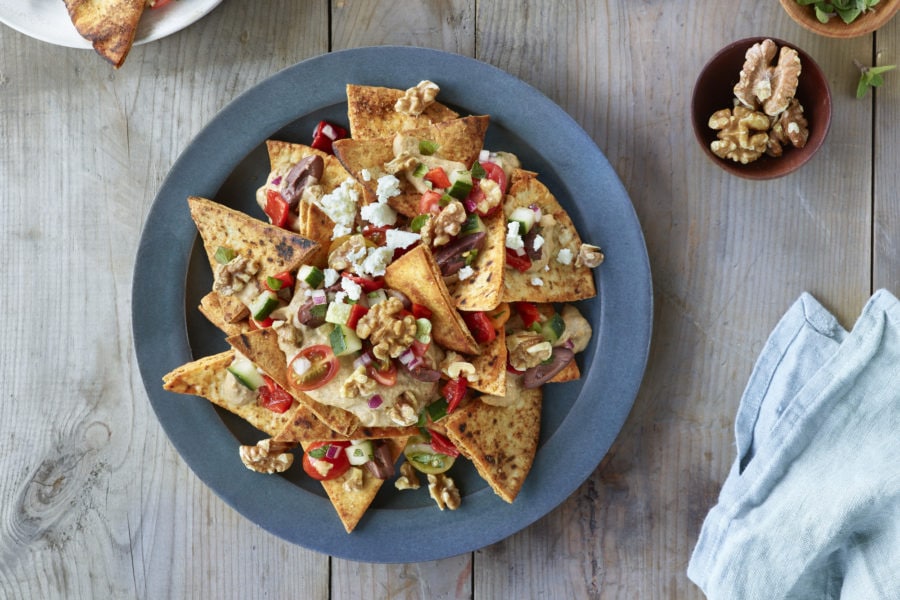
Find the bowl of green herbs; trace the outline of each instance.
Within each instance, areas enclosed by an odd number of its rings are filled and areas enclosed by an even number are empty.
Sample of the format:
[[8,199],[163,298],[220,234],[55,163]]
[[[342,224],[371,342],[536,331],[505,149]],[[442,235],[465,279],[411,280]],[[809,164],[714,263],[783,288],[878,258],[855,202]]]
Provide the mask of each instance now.
[[900,8],[900,0],[780,0],[782,7],[795,22],[810,31],[830,38],[853,38],[873,32],[887,23]]

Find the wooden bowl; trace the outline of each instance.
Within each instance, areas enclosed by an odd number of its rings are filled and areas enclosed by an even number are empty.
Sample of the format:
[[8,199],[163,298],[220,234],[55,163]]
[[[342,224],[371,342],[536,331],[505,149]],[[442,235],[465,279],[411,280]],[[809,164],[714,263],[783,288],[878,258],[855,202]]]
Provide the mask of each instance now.
[[[809,161],[823,143],[830,127],[832,110],[830,90],[827,79],[821,69],[809,55],[791,43],[770,37],[754,37],[733,42],[714,55],[702,69],[695,84],[691,100],[691,114],[694,133],[705,154],[719,166],[730,173],[744,178],[761,180],[777,178],[793,172]],[[808,121],[809,136],[806,144],[802,149],[787,145],[781,157],[771,157],[765,154],[756,160],[747,164],[721,158],[711,152],[710,143],[717,139],[716,132],[708,126],[709,117],[718,110],[732,107],[734,103],[734,86],[739,80],[747,49],[765,39],[771,39],[778,47],[787,46],[797,50],[801,63],[801,71],[795,96],[803,107],[805,117]]]
[[816,17],[815,12],[812,6],[802,6],[795,0],[780,0],[782,7],[795,22],[810,31],[830,38],[851,38],[861,36],[875,31],[890,21],[900,7],[900,0],[881,0],[872,11],[865,12],[848,25],[839,16],[832,17],[827,23],[821,23]]

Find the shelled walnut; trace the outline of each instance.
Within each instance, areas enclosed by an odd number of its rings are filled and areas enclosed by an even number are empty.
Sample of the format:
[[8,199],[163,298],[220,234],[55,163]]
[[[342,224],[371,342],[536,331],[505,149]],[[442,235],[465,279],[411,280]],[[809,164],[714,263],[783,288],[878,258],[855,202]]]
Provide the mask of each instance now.
[[[724,108],[712,114],[707,125],[717,131],[717,138],[709,147],[716,156],[745,164],[754,161],[764,154],[775,157],[781,156],[786,145],[802,148],[809,136],[808,123],[803,113],[803,107],[795,97],[802,67],[798,52],[792,48],[784,46],[779,49],[773,40],[766,39],[747,49],[739,81],[733,88],[735,103],[734,108]],[[777,62],[772,64],[777,54]]]

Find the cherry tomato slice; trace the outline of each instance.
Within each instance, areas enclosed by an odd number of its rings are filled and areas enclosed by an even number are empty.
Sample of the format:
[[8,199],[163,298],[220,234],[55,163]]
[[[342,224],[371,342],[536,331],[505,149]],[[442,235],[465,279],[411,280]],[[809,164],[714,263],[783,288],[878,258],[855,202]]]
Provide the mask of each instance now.
[[447,174],[443,168],[439,167],[434,167],[425,174],[424,179],[431,182],[436,188],[446,189],[450,187],[451,183]]
[[459,456],[459,451],[451,441],[446,437],[432,430],[428,430],[431,437],[431,447],[436,452],[455,458]]
[[[329,345],[319,344],[303,348],[292,360],[288,367],[288,374],[291,385],[294,389],[301,391],[307,391],[319,388],[329,382],[337,373],[339,369],[339,362]],[[295,369],[295,364],[300,358],[309,361],[312,365],[302,374],[298,374]]]
[[271,221],[273,225],[280,227],[284,227],[288,220],[288,216],[290,212],[290,207],[278,191],[270,189],[266,191],[266,206],[264,211]]
[[468,312],[464,311],[460,313],[475,339],[479,343],[489,343],[496,338],[496,331],[486,313],[482,311],[478,311]]
[[511,267],[520,272],[526,272],[532,267],[532,262],[528,255],[524,254],[520,256],[513,250],[506,248],[506,265]]
[[304,471],[311,477],[320,481],[335,479],[346,473],[350,466],[348,458],[344,449],[350,446],[350,442],[342,441],[323,441],[310,443],[303,455],[302,463]]
[[386,231],[394,227],[388,225],[380,226],[370,225],[363,226],[362,235],[367,239],[379,246],[384,246],[386,243]]
[[426,191],[421,197],[419,203],[418,212],[421,214],[439,214],[441,210],[440,202],[442,195],[439,193],[432,191]]
[[501,167],[495,163],[490,161],[479,161],[486,173],[486,177],[496,182],[504,194],[507,192],[507,178],[505,173]]
[[286,412],[293,404],[294,400],[292,396],[270,378],[268,376],[262,375],[266,385],[259,388],[259,398],[258,402],[260,406],[279,414]]
[[412,303],[411,310],[413,316],[417,319],[421,318],[430,319],[433,313],[430,309],[423,305],[416,303]]
[[531,328],[534,323],[540,321],[541,315],[534,303],[521,301],[523,302],[516,302],[514,306],[518,314],[522,318],[524,327],[527,329]]
[[467,380],[463,377],[458,377],[449,381],[442,387],[441,392],[447,402],[447,414],[452,413],[459,405],[465,396],[468,385]]
[[387,387],[391,387],[397,384],[397,373],[398,373],[396,365],[393,361],[389,361],[389,363],[386,367],[380,364],[377,361],[367,366],[367,374],[370,378],[374,379],[380,384]]
[[345,272],[341,274],[348,279],[360,285],[363,291],[367,293],[381,289],[384,285],[384,279],[379,277],[372,279],[354,275]]
[[358,303],[352,305],[350,311],[346,325],[351,329],[355,329],[360,319],[368,312],[368,308]]

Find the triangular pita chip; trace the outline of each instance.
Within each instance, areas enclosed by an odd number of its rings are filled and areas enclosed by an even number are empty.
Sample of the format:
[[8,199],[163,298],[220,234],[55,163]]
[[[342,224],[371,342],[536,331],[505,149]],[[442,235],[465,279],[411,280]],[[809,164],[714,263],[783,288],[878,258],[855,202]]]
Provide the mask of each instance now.
[[[385,481],[371,475],[365,467],[351,467],[351,470],[337,478],[320,482],[325,490],[348,534],[352,532],[365,513]],[[384,439],[390,449],[392,457],[395,463],[402,452],[408,438],[403,437],[394,439]],[[351,490],[346,488],[344,483],[353,476],[352,469],[362,469],[363,481],[361,489]],[[304,452],[309,443],[303,443]]]
[[396,132],[426,127],[435,123],[451,120],[458,117],[458,113],[438,102],[433,102],[419,116],[414,116],[394,110],[395,103],[405,94],[404,90],[381,87],[348,84],[346,88],[348,108],[348,116],[351,138],[360,140],[391,136]]
[[580,378],[580,370],[575,360],[573,360],[568,364],[558,373],[547,382],[549,383],[559,383],[576,380]]
[[177,393],[194,395],[205,398],[214,404],[241,417],[255,427],[273,437],[293,419],[294,413],[300,406],[297,402],[285,413],[276,413],[253,402],[237,406],[230,403],[227,399],[226,385],[227,369],[236,355],[232,349],[224,352],[190,362],[175,369],[163,377],[164,389]]
[[388,287],[399,291],[406,295],[411,301],[426,307],[431,311],[432,335],[436,342],[443,347],[465,354],[478,354],[480,349],[462,318],[455,308],[439,269],[427,247],[419,245],[390,264],[386,269],[384,280]]
[[[512,268],[506,268],[503,300],[508,302],[523,301],[538,303],[574,301],[595,296],[596,292],[592,270],[587,267],[574,266],[581,244],[581,239],[570,217],[546,186],[539,182],[535,173],[518,169],[511,176],[510,188],[504,204],[504,212],[508,216],[518,207],[538,206],[543,214],[552,216],[556,224],[541,229],[540,234],[545,240],[540,261],[536,261],[532,269],[524,273]],[[556,259],[561,248],[567,248],[571,253],[571,264],[563,264]],[[541,285],[534,285],[537,280]]]
[[[256,278],[261,288],[267,277],[286,271],[294,271],[305,262],[308,257],[318,249],[318,244],[297,234],[269,224],[210,200],[191,196],[188,200],[191,214],[201,235],[211,268],[215,272],[218,264],[215,258],[216,251],[221,247],[229,248],[237,254],[258,262],[259,268]],[[220,303],[225,321],[234,322],[246,316],[246,308],[235,296],[220,296]]]
[[247,320],[232,323],[226,320],[220,299],[220,295],[213,291],[205,295],[201,300],[198,309],[211,323],[224,332],[226,336],[236,335],[251,330]]
[[476,399],[460,407],[443,420],[447,435],[464,456],[472,461],[480,475],[503,500],[511,503],[516,498],[532,465],[539,439],[542,397],[541,388],[519,390],[517,403],[506,407],[487,404],[480,399]]
[[91,42],[96,52],[118,68],[122,65],[133,44],[139,22],[146,5],[146,0],[64,0],[69,15],[76,29],[81,36]]
[[473,271],[472,276],[450,283],[449,289],[455,305],[459,310],[472,311],[487,311],[495,309],[501,302],[505,272],[505,253],[506,219],[502,213],[482,219],[486,232],[485,243],[470,266]]
[[501,327],[493,341],[484,345],[481,354],[470,359],[479,377],[477,381],[468,383],[469,388],[491,395],[505,395],[507,384],[507,351],[505,330]]
[[[480,153],[489,120],[488,116],[469,116],[436,124],[427,128],[408,131],[405,135],[438,144],[434,156],[461,163],[469,169]],[[377,178],[370,175],[366,178],[362,172],[383,173],[383,167],[395,157],[393,149],[394,136],[367,140],[348,139],[336,140],[333,146],[336,155],[344,166],[366,189],[367,202],[374,202],[377,197]],[[400,176],[400,194],[389,199],[388,204],[406,217],[416,217],[421,194],[405,177]]]

